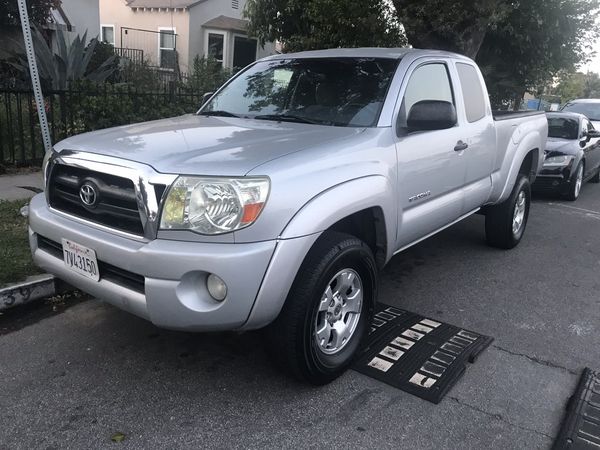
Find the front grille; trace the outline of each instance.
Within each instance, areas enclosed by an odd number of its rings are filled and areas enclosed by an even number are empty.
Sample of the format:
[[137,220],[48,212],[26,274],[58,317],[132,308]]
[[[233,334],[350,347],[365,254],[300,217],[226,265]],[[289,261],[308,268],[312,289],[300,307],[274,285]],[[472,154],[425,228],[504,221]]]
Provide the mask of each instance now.
[[[137,292],[144,293],[145,280],[143,276],[120,268],[99,260],[98,261],[98,265],[100,276],[100,278],[128,288]],[[63,258],[63,252],[61,244],[38,234],[37,238],[38,242],[38,247],[42,250],[62,260]]]
[[[131,180],[110,174],[61,164],[53,166],[48,185],[49,201],[51,207],[78,217],[119,230],[138,235],[143,235],[143,226],[140,218],[134,185]],[[80,196],[80,190],[84,184],[90,184],[97,192],[96,202],[90,206],[85,205]]]

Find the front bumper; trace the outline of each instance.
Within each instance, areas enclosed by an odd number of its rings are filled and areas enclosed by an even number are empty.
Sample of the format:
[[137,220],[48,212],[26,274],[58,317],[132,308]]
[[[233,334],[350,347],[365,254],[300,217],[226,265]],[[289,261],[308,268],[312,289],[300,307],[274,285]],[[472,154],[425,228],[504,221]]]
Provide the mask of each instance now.
[[[252,243],[234,244],[185,242],[160,239],[144,242],[119,236],[101,229],[74,221],[49,209],[43,195],[38,195],[31,200],[29,211],[30,229],[30,244],[34,260],[39,266],[76,287],[116,306],[146,319],[163,328],[193,331],[231,330],[241,328],[248,320],[277,244],[276,240]],[[103,277],[97,282],[86,278],[66,268],[60,254],[48,247],[47,242],[60,243],[63,237],[95,250],[100,263],[137,276],[143,280],[141,287],[137,289],[128,282],[119,282],[119,277]],[[224,280],[228,288],[227,296],[223,302],[214,301],[206,289],[206,278],[212,272]]]
[[571,175],[571,168],[570,166],[564,167],[552,169],[542,169],[532,186],[532,191],[539,193],[565,193],[568,189],[570,185]]

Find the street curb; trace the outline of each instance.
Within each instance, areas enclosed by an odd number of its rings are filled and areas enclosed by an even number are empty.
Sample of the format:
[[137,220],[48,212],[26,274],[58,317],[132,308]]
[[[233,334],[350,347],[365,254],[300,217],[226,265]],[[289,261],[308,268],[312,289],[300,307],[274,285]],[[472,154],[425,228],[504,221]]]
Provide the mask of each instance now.
[[54,276],[46,274],[28,277],[24,282],[17,283],[0,289],[0,311],[37,300],[55,295],[57,290]]

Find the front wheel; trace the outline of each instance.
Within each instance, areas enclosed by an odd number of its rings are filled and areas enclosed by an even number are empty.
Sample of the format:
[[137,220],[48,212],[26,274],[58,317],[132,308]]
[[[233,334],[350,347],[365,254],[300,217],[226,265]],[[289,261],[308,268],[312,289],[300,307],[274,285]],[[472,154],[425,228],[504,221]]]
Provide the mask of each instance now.
[[280,315],[266,330],[267,348],[274,358],[297,377],[317,385],[326,384],[341,375],[351,363],[367,333],[376,297],[377,283],[377,269],[371,250],[364,242],[350,235],[336,232],[326,232],[313,246],[299,270]]
[[583,162],[580,162],[577,167],[575,173],[572,178],[570,182],[568,192],[567,190],[566,196],[567,200],[574,201],[578,199],[580,194],[583,183],[584,173],[584,166]]
[[494,247],[505,249],[510,249],[515,247],[522,239],[527,223],[531,200],[531,190],[529,178],[524,175],[519,175],[512,192],[510,196],[507,200],[500,204],[488,207],[486,213],[485,227],[487,243]]

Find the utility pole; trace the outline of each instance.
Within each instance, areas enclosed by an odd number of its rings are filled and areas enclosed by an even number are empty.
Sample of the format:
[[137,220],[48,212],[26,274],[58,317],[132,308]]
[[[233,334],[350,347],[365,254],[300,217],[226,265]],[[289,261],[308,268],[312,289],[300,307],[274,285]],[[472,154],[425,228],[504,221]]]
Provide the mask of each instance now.
[[45,110],[45,106],[41,87],[31,32],[31,28],[26,5],[26,0],[17,0],[25,46],[35,100],[37,105],[37,109],[44,147],[47,154],[52,148],[51,138]]

